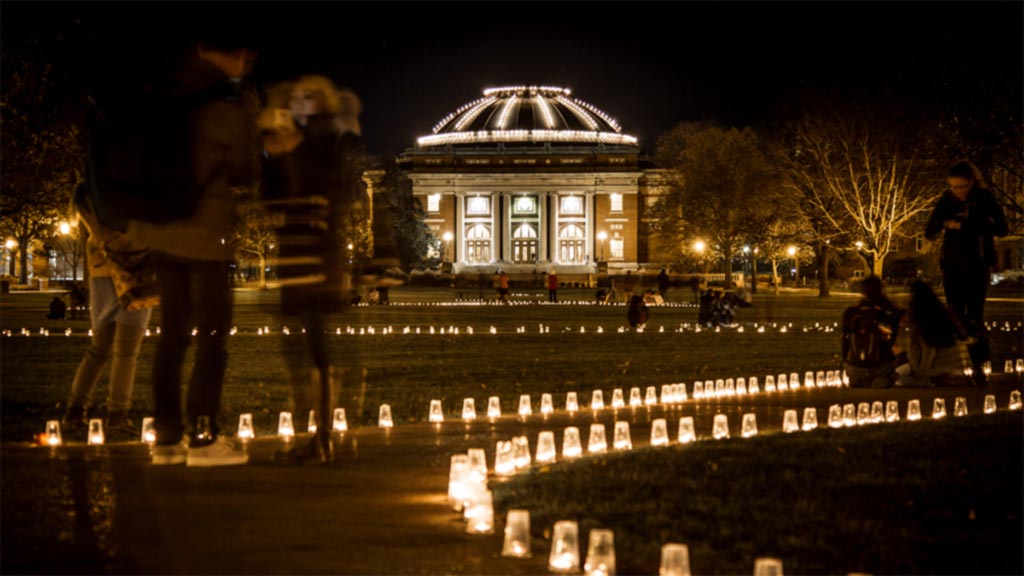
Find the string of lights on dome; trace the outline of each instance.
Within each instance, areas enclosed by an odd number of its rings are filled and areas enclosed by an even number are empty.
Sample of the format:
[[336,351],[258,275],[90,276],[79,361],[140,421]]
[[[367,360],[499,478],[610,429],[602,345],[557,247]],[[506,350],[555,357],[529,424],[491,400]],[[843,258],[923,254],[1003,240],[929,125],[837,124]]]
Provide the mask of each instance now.
[[517,96],[513,95],[506,101],[504,106],[500,114],[497,122],[498,126],[501,130],[505,129],[508,119],[509,113],[511,109],[515,104],[517,100]]
[[569,108],[580,120],[586,124],[593,130],[598,130],[598,126],[597,124],[587,111],[575,103],[576,102],[563,96],[557,96],[556,100]]
[[456,123],[454,127],[455,131],[460,131],[475,120],[480,115],[479,114],[498,99],[494,97],[489,97],[479,101],[478,105],[464,114]]
[[549,129],[555,127],[554,119],[546,100],[543,96],[536,96],[534,100],[539,108],[540,108],[546,124]]
[[[449,114],[434,126],[433,132],[436,133],[455,118],[472,108],[477,107],[482,108],[494,101],[495,97],[484,97],[463,105],[454,112]],[[455,129],[460,129],[457,125]]]
[[553,93],[562,94],[567,96],[571,94],[571,90],[568,88],[547,86],[508,86],[504,87],[498,87],[485,89],[483,93],[486,96],[526,92],[535,93],[539,92],[544,93]]
[[612,118],[599,109],[588,103],[574,98],[572,101],[600,117],[603,120],[614,128],[617,132],[621,132],[621,129],[617,122]]
[[432,146],[456,144],[511,142],[574,142],[597,143],[624,145],[635,145],[637,141],[636,137],[612,132],[606,132],[571,130],[497,130],[491,131],[484,130],[472,132],[457,132],[424,136],[417,139],[418,146]]
[[[617,121],[596,107],[584,101],[569,97],[571,89],[554,86],[532,86],[522,85],[486,88],[483,97],[461,106],[434,126],[433,134],[417,138],[418,147],[429,146],[513,142],[601,143],[615,145],[636,145],[637,138],[624,134]],[[527,109],[532,110],[532,115],[523,116],[524,100],[530,101]],[[582,126],[569,121],[574,116]],[[479,119],[486,116],[486,121],[481,123]]]

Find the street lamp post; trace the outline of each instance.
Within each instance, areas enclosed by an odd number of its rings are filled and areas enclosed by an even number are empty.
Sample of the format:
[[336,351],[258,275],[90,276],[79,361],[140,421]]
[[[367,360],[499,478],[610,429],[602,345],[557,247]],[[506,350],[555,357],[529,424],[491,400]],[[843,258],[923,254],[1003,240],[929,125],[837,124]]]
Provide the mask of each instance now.
[[446,244],[445,251],[445,259],[449,261],[451,260],[450,244],[453,237],[452,233],[449,230],[443,233],[443,238]]
[[607,233],[603,231],[598,233],[598,238],[600,242],[600,261],[604,261],[604,243],[607,237]]
[[19,244],[17,240],[12,237],[5,240],[5,245],[10,260],[9,269],[9,275],[14,276],[16,271],[15,266],[15,253]]
[[792,259],[793,257],[795,275],[794,279],[795,283],[798,283],[799,277],[799,265],[797,257],[796,259],[797,249],[794,245],[787,248],[787,253]]

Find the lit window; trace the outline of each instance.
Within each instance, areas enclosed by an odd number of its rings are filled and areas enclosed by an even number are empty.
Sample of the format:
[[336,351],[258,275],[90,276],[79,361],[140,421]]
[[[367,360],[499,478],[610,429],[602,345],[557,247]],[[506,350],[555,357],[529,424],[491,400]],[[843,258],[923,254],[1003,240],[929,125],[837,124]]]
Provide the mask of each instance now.
[[537,208],[533,197],[524,196],[516,199],[514,207],[514,212],[517,214],[533,214]]
[[614,193],[610,195],[610,203],[612,212],[621,212],[623,209],[623,198],[622,194]]
[[581,198],[577,196],[567,196],[561,198],[561,212],[568,214],[580,214],[583,212],[583,208]]
[[428,212],[440,212],[440,202],[441,194],[432,194],[427,196],[428,204]]
[[610,251],[610,259],[620,260],[624,258],[624,240],[621,238],[614,238],[609,241]]
[[468,203],[467,212],[472,215],[484,215],[489,214],[489,198],[477,196],[468,199]]

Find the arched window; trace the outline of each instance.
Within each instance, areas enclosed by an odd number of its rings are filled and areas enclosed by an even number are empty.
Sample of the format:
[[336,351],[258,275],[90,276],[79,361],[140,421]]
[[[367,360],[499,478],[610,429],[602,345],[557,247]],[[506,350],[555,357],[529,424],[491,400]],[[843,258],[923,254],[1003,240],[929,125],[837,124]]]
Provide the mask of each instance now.
[[569,223],[561,226],[559,230],[559,262],[566,264],[582,264],[586,262],[586,256],[585,235],[584,228],[577,224]]
[[517,263],[527,263],[536,262],[537,258],[538,244],[538,236],[535,224],[521,224],[513,230],[512,251],[513,261]]
[[468,226],[466,233],[466,261],[470,264],[486,264],[491,262],[491,231],[489,226],[485,224],[473,224]]

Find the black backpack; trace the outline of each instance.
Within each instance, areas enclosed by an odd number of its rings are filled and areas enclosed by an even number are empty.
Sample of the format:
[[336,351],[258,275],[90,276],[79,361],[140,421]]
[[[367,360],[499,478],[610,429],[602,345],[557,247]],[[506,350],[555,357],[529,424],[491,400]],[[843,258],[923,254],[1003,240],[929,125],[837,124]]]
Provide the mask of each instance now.
[[865,366],[873,366],[881,363],[886,352],[891,346],[891,327],[882,309],[872,305],[862,304],[855,309],[849,320],[848,344],[846,361],[854,365]]
[[225,87],[218,87],[180,98],[150,93],[106,107],[99,112],[93,127],[86,165],[86,187],[100,222],[112,230],[125,231],[129,219],[157,223],[173,222],[191,216],[198,206],[205,184],[196,180],[195,153],[195,135],[197,112],[202,103],[224,95]]

